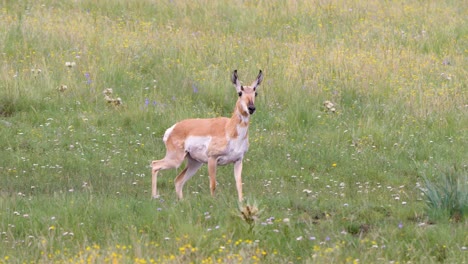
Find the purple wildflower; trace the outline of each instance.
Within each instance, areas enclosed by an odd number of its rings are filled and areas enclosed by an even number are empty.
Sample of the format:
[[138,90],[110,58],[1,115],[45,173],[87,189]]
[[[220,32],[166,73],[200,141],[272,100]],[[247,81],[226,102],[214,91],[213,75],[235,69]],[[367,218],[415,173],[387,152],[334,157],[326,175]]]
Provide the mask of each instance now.
[[87,78],[87,83],[88,85],[91,84],[92,81],[90,77],[90,73],[86,72],[85,75],[86,80]]
[[192,84],[192,88],[194,93],[198,93],[198,87],[194,84]]

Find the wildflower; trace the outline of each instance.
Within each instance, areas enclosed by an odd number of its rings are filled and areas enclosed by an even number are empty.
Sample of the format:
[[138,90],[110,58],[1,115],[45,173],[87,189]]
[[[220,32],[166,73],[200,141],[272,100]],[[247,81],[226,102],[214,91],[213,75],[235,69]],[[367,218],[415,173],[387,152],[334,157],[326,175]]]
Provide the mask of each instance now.
[[253,229],[253,225],[256,220],[258,220],[259,209],[254,205],[247,205],[241,208],[240,207],[241,215],[241,216],[245,222],[246,221]]
[[77,65],[76,64],[75,62],[65,62],[65,66],[69,68],[71,68]]
[[334,106],[334,102],[333,104],[332,102],[327,100],[326,102],[325,100],[323,104],[326,110],[326,111],[333,112],[333,114],[336,110]]
[[104,97],[104,101],[105,99],[108,103],[112,103],[113,100],[110,96],[106,95]]
[[57,88],[59,92],[63,92],[67,90],[68,89],[67,85],[62,85],[64,84],[61,85]]
[[450,80],[449,81],[452,79],[452,75],[451,74],[441,73],[441,75],[440,76],[446,80]]
[[262,223],[262,225],[269,225],[273,224],[274,218],[275,217],[269,217],[271,218],[267,218],[265,222]]
[[34,75],[38,75],[43,71],[41,69],[37,69],[33,68],[32,70],[31,68],[31,73]]
[[333,252],[334,249],[329,247],[324,250],[325,253],[329,253]]
[[194,93],[198,93],[198,87],[194,84],[192,84],[192,88]]
[[90,77],[90,73],[86,72],[88,73],[85,73],[85,77],[87,80],[87,84],[91,84],[92,81]]
[[[108,96],[112,95],[113,91],[113,89],[111,88],[106,88],[103,92],[104,95]],[[88,76],[89,78],[89,73]]]
[[333,162],[332,167],[337,167],[337,165],[338,164],[334,163]]
[[398,225],[398,228],[401,229],[403,228],[403,225],[401,221]]
[[122,104],[122,99],[119,97],[120,98],[114,99],[112,103],[113,103],[113,105],[117,106]]
[[104,98],[106,102],[115,106],[118,106],[122,104],[122,99],[120,97],[115,99],[112,98],[107,95],[106,94]]

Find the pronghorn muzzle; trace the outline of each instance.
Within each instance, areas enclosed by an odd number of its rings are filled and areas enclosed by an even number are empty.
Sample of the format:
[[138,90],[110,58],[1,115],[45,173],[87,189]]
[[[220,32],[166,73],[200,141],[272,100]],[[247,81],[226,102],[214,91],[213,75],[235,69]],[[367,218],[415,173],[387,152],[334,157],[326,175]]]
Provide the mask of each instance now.
[[253,103],[249,103],[248,106],[248,110],[250,115],[252,115],[255,111],[256,109],[254,104]]

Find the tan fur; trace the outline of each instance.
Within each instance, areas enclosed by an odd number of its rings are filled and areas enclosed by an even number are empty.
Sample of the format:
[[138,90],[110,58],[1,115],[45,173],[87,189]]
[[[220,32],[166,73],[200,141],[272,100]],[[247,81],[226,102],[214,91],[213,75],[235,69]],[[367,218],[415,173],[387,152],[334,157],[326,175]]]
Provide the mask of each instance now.
[[233,71],[232,81],[237,91],[240,95],[231,118],[224,117],[205,119],[187,119],[177,123],[166,131],[164,138],[166,149],[166,156],[161,160],[156,160],[152,162],[152,198],[158,197],[157,190],[157,176],[159,171],[162,170],[179,167],[184,160],[187,160],[187,166],[176,178],[175,182],[176,192],[179,198],[183,198],[182,190],[185,182],[193,176],[203,163],[207,163],[210,179],[210,186],[211,194],[214,195],[214,191],[216,187],[216,166],[234,163],[234,172],[239,201],[242,201],[242,182],[241,177],[243,157],[248,148],[248,131],[250,111],[255,111],[255,103],[256,89],[263,79],[261,70],[256,80],[249,86],[242,86],[237,77],[237,71]]

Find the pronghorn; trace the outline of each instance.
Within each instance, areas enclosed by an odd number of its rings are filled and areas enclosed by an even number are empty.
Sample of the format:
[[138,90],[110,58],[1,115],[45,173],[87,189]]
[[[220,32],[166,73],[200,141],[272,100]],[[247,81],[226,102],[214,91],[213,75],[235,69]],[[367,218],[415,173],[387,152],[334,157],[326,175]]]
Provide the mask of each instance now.
[[157,176],[159,171],[179,167],[186,158],[187,162],[186,168],[175,178],[175,187],[176,193],[179,199],[183,198],[182,190],[184,185],[197,171],[203,163],[208,164],[208,170],[210,181],[210,187],[211,195],[213,195],[216,187],[216,171],[217,165],[225,165],[230,163],[234,163],[234,173],[239,201],[243,200],[242,191],[242,180],[241,178],[243,157],[249,146],[248,139],[248,131],[250,115],[254,113],[256,109],[254,103],[257,92],[257,87],[262,83],[263,77],[261,69],[256,79],[250,86],[243,86],[238,79],[237,70],[234,70],[231,80],[235,87],[239,96],[237,100],[235,108],[231,118],[223,117],[204,119],[187,119],[179,122],[167,129],[164,135],[163,140],[166,146],[166,154],[163,159],[152,161],[152,197],[155,198],[159,197],[157,190]]

